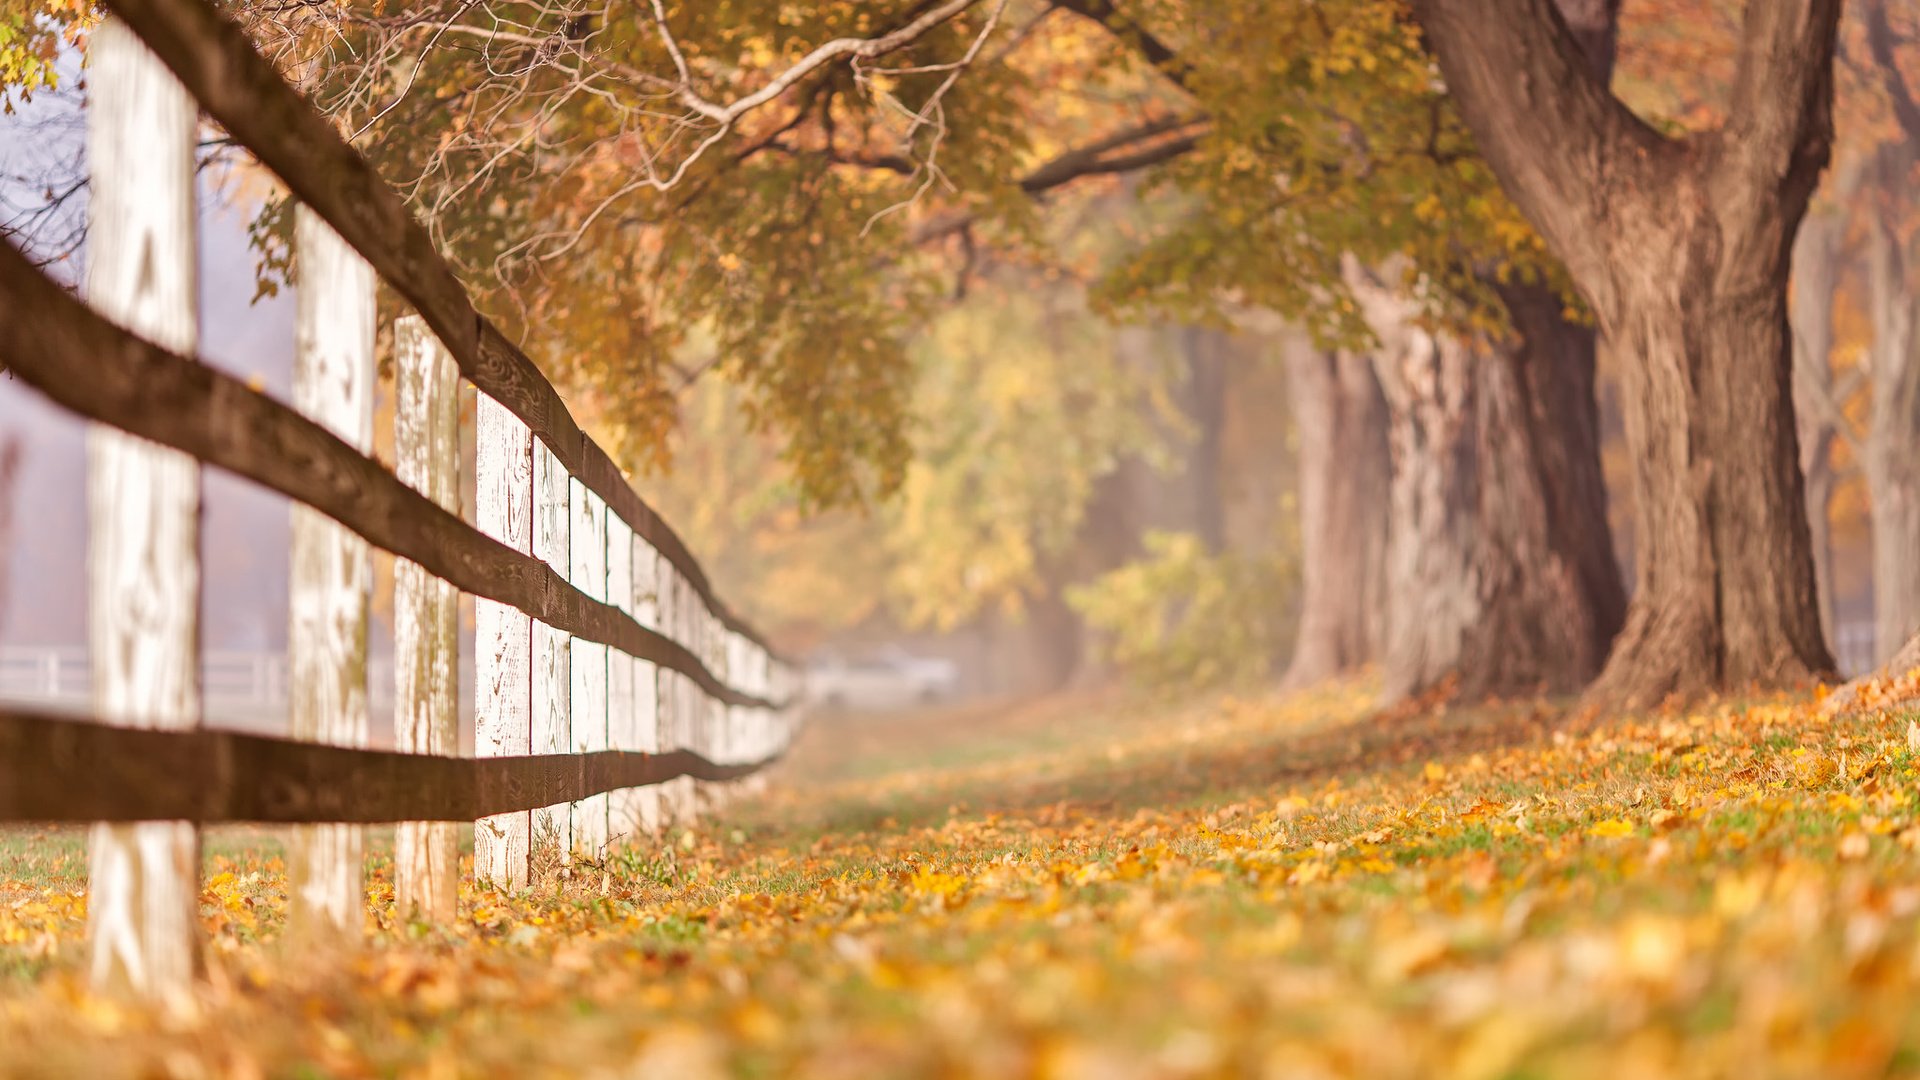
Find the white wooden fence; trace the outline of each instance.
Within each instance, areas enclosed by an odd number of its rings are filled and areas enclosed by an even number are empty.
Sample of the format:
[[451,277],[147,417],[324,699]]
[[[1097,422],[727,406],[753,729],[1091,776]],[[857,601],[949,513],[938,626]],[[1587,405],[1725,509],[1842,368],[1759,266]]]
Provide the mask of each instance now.
[[[404,205],[205,0],[117,0],[89,55],[92,216],[84,307],[7,245],[0,252],[0,353],[22,381],[97,422],[89,441],[91,724],[0,708],[0,820],[94,820],[89,915],[95,983],[169,1001],[182,1000],[197,970],[198,825],[213,820],[290,822],[290,931],[325,942],[362,931],[364,821],[397,821],[396,888],[402,910],[441,920],[455,914],[455,818],[474,817],[475,878],[499,888],[523,889],[544,845],[561,866],[695,816],[785,749],[794,728],[792,671],[718,601],[685,547],[624,482],[523,354],[480,317]],[[191,359],[198,343],[192,156],[204,109],[299,195],[296,381],[290,409]],[[230,661],[200,652],[200,462],[233,470],[295,500],[287,665],[244,666],[248,693],[286,696],[294,743],[199,730]],[[370,544],[401,557],[396,576],[394,754],[368,750]],[[396,325],[397,477],[370,459],[377,277],[416,307]],[[457,762],[455,590],[476,595],[474,752],[482,760]],[[454,403],[463,376],[477,387],[477,532],[458,521]],[[69,654],[0,655],[0,682],[23,677],[52,699],[68,691]]]

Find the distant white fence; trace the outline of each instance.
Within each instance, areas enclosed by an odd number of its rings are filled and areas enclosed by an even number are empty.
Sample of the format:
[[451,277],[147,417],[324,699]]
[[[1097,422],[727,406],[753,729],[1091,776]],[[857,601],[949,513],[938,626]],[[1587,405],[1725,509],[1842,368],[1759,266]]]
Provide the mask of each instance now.
[[[287,657],[282,653],[261,651],[209,650],[201,657],[201,684],[207,719],[218,727],[266,733],[282,733],[287,728],[289,692]],[[0,646],[0,703],[32,706],[64,712],[85,712],[91,705],[93,666],[85,646]],[[368,667],[369,715],[390,732],[395,696],[395,669],[391,658],[371,658]],[[471,686],[462,682],[462,701],[470,700]],[[470,670],[471,656],[462,656],[463,666]],[[463,715],[472,715],[463,705]]]

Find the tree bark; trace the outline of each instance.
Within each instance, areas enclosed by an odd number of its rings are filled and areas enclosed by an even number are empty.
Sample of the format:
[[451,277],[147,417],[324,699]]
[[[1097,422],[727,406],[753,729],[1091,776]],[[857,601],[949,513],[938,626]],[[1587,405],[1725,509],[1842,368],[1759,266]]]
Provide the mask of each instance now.
[[1385,641],[1389,460],[1386,402],[1369,360],[1355,355],[1320,351],[1300,342],[1288,349],[1285,357],[1299,443],[1299,498],[1303,588],[1297,645],[1284,681],[1289,686],[1307,686],[1379,658]]
[[1792,404],[1786,289],[1791,238],[1827,159],[1831,135],[1832,61],[1841,0],[1772,0],[1748,3],[1726,127],[1676,141],[1655,131],[1614,98],[1552,0],[1417,0],[1416,9],[1454,98],[1495,174],[1553,251],[1564,260],[1618,357],[1636,508],[1637,586],[1613,654],[1588,693],[1591,702],[1622,708],[1734,686],[1795,684],[1833,670],[1819,624],[1815,579]]
[[1627,603],[1609,533],[1598,448],[1593,331],[1566,323],[1557,297],[1535,286],[1504,289],[1514,328],[1507,340],[1463,339],[1422,329],[1416,303],[1350,263],[1349,283],[1381,344],[1374,365],[1388,403],[1392,473],[1388,554],[1390,597],[1382,695],[1391,702],[1454,678],[1460,693],[1471,698],[1577,690],[1598,672]]

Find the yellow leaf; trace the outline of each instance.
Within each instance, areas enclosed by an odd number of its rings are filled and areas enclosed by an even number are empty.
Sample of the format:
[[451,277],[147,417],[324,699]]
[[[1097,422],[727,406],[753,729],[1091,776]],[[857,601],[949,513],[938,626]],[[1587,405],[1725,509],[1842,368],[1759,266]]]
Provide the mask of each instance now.
[[1592,836],[1607,838],[1618,838],[1632,835],[1635,827],[1628,821],[1616,818],[1599,821],[1587,831]]

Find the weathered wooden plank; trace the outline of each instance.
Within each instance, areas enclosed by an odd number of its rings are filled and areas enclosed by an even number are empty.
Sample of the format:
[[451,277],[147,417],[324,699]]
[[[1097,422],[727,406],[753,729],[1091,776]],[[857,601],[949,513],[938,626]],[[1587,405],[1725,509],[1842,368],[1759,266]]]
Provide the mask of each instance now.
[[[634,658],[636,742],[632,749],[655,753],[662,751],[661,720],[660,668],[649,660]],[[634,571],[632,612],[637,621],[657,630],[660,626],[657,589],[663,560],[644,538],[636,535],[633,540]],[[658,786],[635,790],[633,803],[636,835],[657,835],[666,824],[661,790]]]
[[[532,748],[533,754],[567,754],[571,730],[570,635],[563,629],[538,620],[533,623]],[[533,521],[532,554],[560,573],[570,571],[570,528],[569,479],[552,451],[536,436],[533,451]],[[534,809],[532,817],[532,845],[536,861],[564,860],[571,851],[570,804],[560,804]]]
[[[395,746],[406,753],[458,755],[458,594],[454,588],[409,559],[395,565]],[[395,476],[449,511],[457,511],[459,498],[459,376],[451,358],[419,317],[409,315],[394,322],[395,386]],[[445,924],[457,913],[458,836],[452,822],[401,822],[395,834],[394,877],[396,908],[401,919],[420,917]]]
[[[693,751],[694,710],[697,696],[684,678],[675,672],[668,675],[671,705],[668,712],[669,739],[666,745],[673,750]],[[670,603],[667,613],[668,632],[674,640],[691,648],[692,605],[688,602],[692,592],[685,578],[674,568],[666,571],[667,593]],[[670,804],[670,815],[676,824],[692,825],[698,818],[696,783],[690,778],[678,778],[666,786],[664,796]]]
[[115,0],[107,5],[139,33],[215,119],[282,179],[296,196],[330,222],[424,318],[454,356],[464,376],[515,413],[556,454],[566,471],[608,502],[612,510],[665,555],[729,624],[759,640],[754,630],[720,605],[699,565],[674,531],[633,492],[610,457],[579,428],[557,393],[528,358],[475,311],[460,282],[401,198],[255,50],[242,30],[203,0]]
[[[638,716],[635,711],[634,677],[637,660],[617,650],[610,652],[608,662],[608,749],[627,751],[640,751]],[[616,515],[607,515],[607,600],[631,616],[634,612],[633,562],[635,539],[630,528]],[[634,789],[621,789],[608,794],[608,826],[610,843],[629,843],[638,832],[637,793]]]
[[[475,603],[476,646],[475,753],[481,758],[526,756],[532,752],[532,622],[524,612],[493,600],[478,598]],[[533,491],[533,437],[522,421],[482,392],[476,402],[476,523],[480,530],[521,554],[531,554]],[[475,824],[474,878],[512,892],[528,887],[532,816],[521,810],[479,819]]]
[[685,673],[714,695],[733,695],[687,649],[639,624],[612,605],[593,602],[566,584],[561,574],[468,527],[325,429],[229,376],[161,349],[104,321],[39,272],[12,244],[0,241],[0,353],[19,379],[71,411],[184,451],[316,508],[387,551],[422,564],[463,591],[507,603],[554,626]]
[[722,780],[746,775],[767,763],[718,764],[690,752],[647,754],[614,751],[507,758],[453,758],[338,747],[217,730],[160,731],[114,727],[89,719],[0,708],[0,822],[148,821],[292,823],[311,822],[381,823],[414,820],[469,820],[571,802],[617,788],[658,784],[677,777]]
[[[712,700],[696,688],[689,687],[688,731],[685,746],[704,757],[711,754]],[[687,640],[698,656],[705,658],[710,655],[707,627],[710,614],[690,582],[684,582],[684,597],[687,613]],[[691,791],[691,799],[698,815],[707,816],[713,812],[709,783],[696,779],[688,781]]]
[[[697,725],[692,747],[697,752],[713,760],[721,760],[718,703],[702,693],[697,700]],[[697,653],[718,676],[722,669],[714,644],[712,615],[696,600],[693,632]],[[704,813],[711,815],[721,807],[723,794],[715,784],[696,782],[698,797]]]
[[[608,650],[606,645],[574,637],[570,649],[571,696],[569,749],[577,753],[603,752],[609,747]],[[574,479],[568,484],[571,525],[569,582],[595,600],[607,602],[607,510],[605,501]],[[598,861],[604,856],[609,832],[609,805],[605,794],[593,794],[571,806],[569,856]]]
[[[369,736],[366,661],[372,558],[367,541],[310,506],[293,506],[289,645],[289,725],[294,738],[347,747],[366,747]],[[364,455],[372,446],[376,282],[371,267],[320,218],[303,206],[296,211],[295,242],[299,272],[296,293],[296,349],[293,396],[295,408]],[[322,824],[296,827],[289,842],[289,929],[296,937],[314,939],[359,935],[364,921],[363,829],[350,825]]]
[[[748,739],[749,711],[743,707],[722,705],[724,721],[721,751],[716,760],[732,760],[744,750]],[[723,627],[721,634],[729,681],[749,681],[743,636]]]
[[[680,697],[678,675],[670,669],[660,669],[657,676],[658,696],[657,720],[658,744],[663,753],[681,749],[679,723]],[[676,616],[676,573],[670,561],[662,557],[656,567],[658,626],[661,633],[671,638],[679,631]],[[680,785],[674,781],[660,787],[661,818],[663,826],[677,823],[680,816]]]
[[[198,674],[200,471],[194,459],[101,425],[88,435],[89,611],[94,709],[104,724],[184,731],[199,726],[202,706]],[[185,91],[127,27],[110,19],[94,33],[90,49],[88,131],[92,170],[86,291],[93,305],[109,318],[183,353],[193,353],[198,341],[193,143],[197,110]],[[91,839],[88,920],[90,977],[95,989],[185,1004],[198,966],[198,830],[182,820],[95,826]],[[41,767],[33,755],[9,755],[22,769]]]

